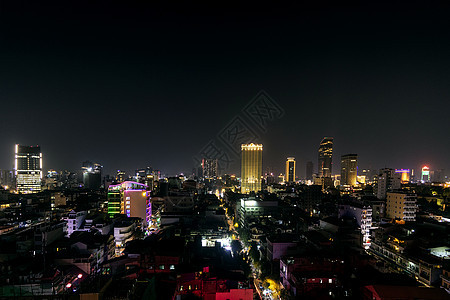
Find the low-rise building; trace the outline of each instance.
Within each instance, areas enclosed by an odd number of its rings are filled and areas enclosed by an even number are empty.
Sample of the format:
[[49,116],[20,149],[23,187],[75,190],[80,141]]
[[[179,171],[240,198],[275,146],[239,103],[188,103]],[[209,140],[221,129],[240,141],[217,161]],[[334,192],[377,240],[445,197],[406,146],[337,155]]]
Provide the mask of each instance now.
[[114,224],[115,251],[116,256],[120,256],[125,248],[127,242],[134,240],[136,235],[136,229],[138,226],[139,220],[135,219],[136,218],[132,218],[128,220],[123,220],[119,221]]
[[238,217],[240,227],[247,228],[248,224],[247,222],[249,218],[255,218],[263,216],[267,216],[275,213],[278,209],[278,201],[263,201],[259,199],[255,198],[244,198],[237,202],[237,206],[236,206]]
[[333,289],[339,285],[338,275],[344,271],[344,261],[338,257],[312,256],[305,256],[299,257],[285,256],[280,261],[280,282],[285,289],[294,296],[299,297],[306,294],[314,289]]
[[388,192],[387,194],[386,215],[388,218],[399,219],[403,220],[407,222],[412,222],[416,220],[417,204],[417,198],[416,194],[404,192]]
[[370,230],[372,226],[372,209],[371,205],[367,204],[355,203],[350,203],[346,204],[339,204],[339,218],[344,217],[350,217],[356,220],[356,224],[360,229],[362,240],[362,244],[365,249],[368,249],[370,246]]
[[82,226],[86,217],[87,213],[86,211],[80,211],[76,212],[75,210],[71,210],[66,217],[62,217],[67,223],[67,228],[66,237],[70,237],[72,233],[82,228]]

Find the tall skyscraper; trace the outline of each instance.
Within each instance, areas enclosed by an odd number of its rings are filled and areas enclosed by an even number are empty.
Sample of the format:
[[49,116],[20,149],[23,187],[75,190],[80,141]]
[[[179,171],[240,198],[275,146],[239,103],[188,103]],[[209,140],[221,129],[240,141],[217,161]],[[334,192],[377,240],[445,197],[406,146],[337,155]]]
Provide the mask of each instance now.
[[312,180],[313,178],[313,167],[314,169],[313,163],[312,161],[308,161],[306,164],[306,180]]
[[343,155],[341,158],[341,182],[340,180],[341,185],[348,185],[355,186],[357,182],[357,154],[346,154],[348,155]]
[[42,154],[39,146],[25,146],[17,144],[15,146],[15,173],[17,181],[17,191],[21,193],[35,193],[41,191],[42,169]]
[[401,182],[402,183],[409,183],[410,181],[410,169],[395,169],[395,173],[398,174],[399,174]]
[[202,169],[202,174],[205,179],[210,179],[218,177],[218,159],[211,159],[205,158],[203,159],[202,160],[202,165],[201,163]]
[[101,181],[102,167],[101,165],[97,163],[93,163],[89,161],[85,161],[82,165],[83,175],[83,184],[85,188],[94,189],[99,189],[101,186]]
[[0,186],[1,186],[7,189],[14,189],[15,185],[14,183],[15,179],[14,170],[0,170]]
[[286,163],[286,179],[285,177],[286,183],[293,183],[295,182],[296,170],[296,162],[294,157],[288,157]]
[[241,163],[241,193],[257,192],[261,190],[262,164],[262,158],[263,144],[252,144],[242,144],[241,147],[242,154]]
[[332,173],[332,158],[333,142],[333,138],[331,137],[324,137],[320,144],[318,152],[318,177],[325,177],[330,178]]
[[424,182],[429,182],[430,180],[430,170],[428,166],[424,166],[422,167],[421,180]]

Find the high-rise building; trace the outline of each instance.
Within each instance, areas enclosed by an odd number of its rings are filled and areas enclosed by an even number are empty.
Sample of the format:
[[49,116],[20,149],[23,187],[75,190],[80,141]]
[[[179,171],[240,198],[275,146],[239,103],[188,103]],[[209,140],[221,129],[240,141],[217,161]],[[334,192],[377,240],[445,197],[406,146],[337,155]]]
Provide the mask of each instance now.
[[343,155],[341,158],[341,179],[340,181],[341,185],[346,185],[355,186],[357,183],[357,154],[346,154],[348,155]]
[[125,171],[117,170],[116,176],[115,179],[117,183],[121,183],[125,181],[126,181],[127,175],[126,177],[126,173]]
[[377,181],[377,198],[380,199],[385,199],[388,191],[392,191],[397,190],[401,188],[401,173],[400,173],[389,168],[385,168],[380,170],[379,175]]
[[0,186],[1,186],[7,189],[14,189],[14,182],[15,178],[14,174],[14,170],[0,170]]
[[135,178],[136,182],[144,183],[148,175],[153,175],[153,171],[154,172],[152,167],[148,167],[140,169],[139,169],[135,171],[136,175]]
[[42,171],[42,155],[41,150],[39,146],[26,146],[15,144],[15,171],[17,186],[17,191],[21,193],[35,193],[41,191],[41,183],[43,174]]
[[313,163],[312,161],[308,161],[306,164],[306,180],[312,180],[313,178],[313,167],[314,169]]
[[386,217],[391,218],[400,219],[406,221],[415,221],[416,217],[417,207],[417,198],[416,194],[409,193],[403,192],[388,192],[387,194],[386,213]]
[[430,180],[430,170],[428,166],[424,166],[422,167],[421,180],[424,182],[429,182]]
[[445,170],[443,169],[438,169],[431,172],[430,173],[431,181],[434,182],[441,183],[446,181]]
[[108,193],[107,197],[108,201],[108,213],[111,218],[118,214],[124,214],[128,217],[140,217],[144,222],[145,227],[148,225],[151,217],[151,209],[150,194],[147,190],[147,186],[140,183],[130,181],[126,181],[116,185],[110,185],[108,189]]
[[97,163],[93,163],[90,161],[86,161],[82,163],[83,177],[83,184],[85,188],[92,189],[99,189],[101,186],[101,181],[102,167],[101,165]]
[[331,177],[332,171],[332,158],[333,142],[333,138],[331,137],[324,137],[320,144],[318,152],[318,177]]
[[206,158],[202,159],[202,165],[201,163],[202,169],[202,174],[203,178],[208,179],[212,179],[218,177],[218,159],[211,159]]
[[401,182],[402,183],[409,183],[410,181],[410,169],[396,169],[395,172],[397,174],[399,174]]
[[286,183],[293,183],[295,182],[296,172],[296,162],[294,157],[288,157],[286,163],[286,179],[285,177]]
[[263,144],[252,144],[242,144],[241,147],[242,154],[241,163],[241,193],[257,192],[261,190],[262,166],[262,158]]

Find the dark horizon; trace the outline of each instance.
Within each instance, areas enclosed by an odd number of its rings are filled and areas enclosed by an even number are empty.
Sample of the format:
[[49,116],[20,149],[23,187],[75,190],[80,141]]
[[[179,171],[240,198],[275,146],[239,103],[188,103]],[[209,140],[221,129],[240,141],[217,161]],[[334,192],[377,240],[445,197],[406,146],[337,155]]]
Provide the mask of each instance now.
[[297,161],[297,176],[304,176],[306,162],[311,160],[317,173],[317,150],[323,136],[334,136],[333,174],[339,173],[340,155],[357,152],[360,168],[419,168],[426,163],[432,169],[450,169],[450,159],[446,154],[450,141],[445,136],[450,121],[445,114],[449,106],[450,26],[446,6],[415,3],[316,6],[294,3],[279,7],[230,4],[218,10],[199,5],[180,4],[176,10],[162,4],[115,6],[108,3],[75,6],[61,3],[45,5],[25,2],[0,5],[0,60],[0,97],[2,101],[0,169],[12,169],[15,144],[42,146],[44,169],[79,170],[84,160],[102,163],[106,174],[113,175],[118,168],[130,172],[148,165],[170,175],[193,170],[195,155],[239,114],[260,90],[265,90],[284,111],[284,116],[267,123],[266,132],[258,132],[258,142],[264,145],[263,168],[272,167],[276,173],[284,172],[285,158],[293,155]]

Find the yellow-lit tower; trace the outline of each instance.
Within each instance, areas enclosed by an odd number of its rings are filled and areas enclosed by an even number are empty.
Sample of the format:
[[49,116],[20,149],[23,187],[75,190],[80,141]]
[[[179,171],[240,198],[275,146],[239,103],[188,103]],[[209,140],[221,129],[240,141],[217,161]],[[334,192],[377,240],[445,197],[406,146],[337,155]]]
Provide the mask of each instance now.
[[262,164],[262,158],[263,144],[252,144],[242,144],[241,147],[242,154],[241,165],[241,193],[257,192],[261,190]]
[[347,154],[341,156],[341,185],[345,185],[354,186],[357,184],[357,154]]
[[288,157],[286,163],[286,183],[293,183],[295,182],[296,166],[296,162],[294,157]]

